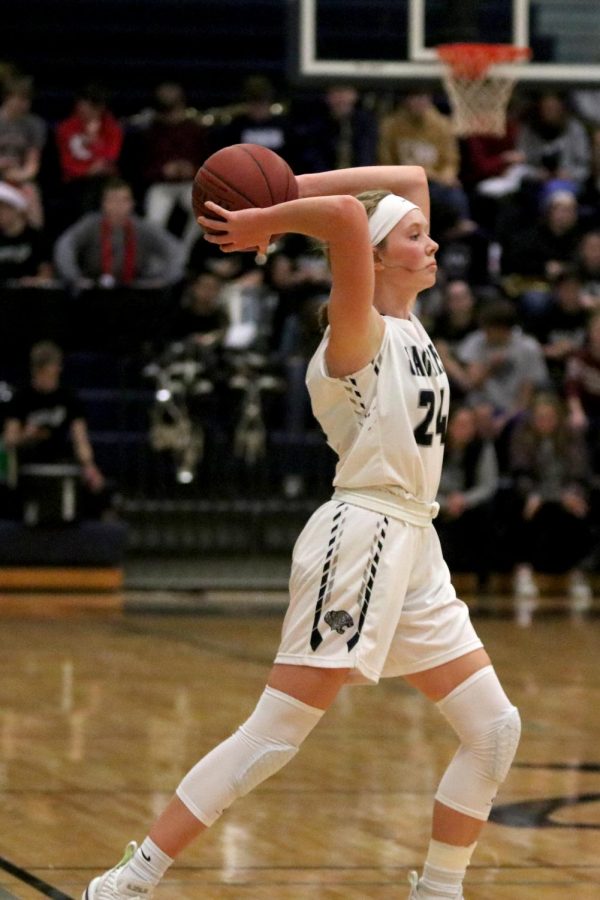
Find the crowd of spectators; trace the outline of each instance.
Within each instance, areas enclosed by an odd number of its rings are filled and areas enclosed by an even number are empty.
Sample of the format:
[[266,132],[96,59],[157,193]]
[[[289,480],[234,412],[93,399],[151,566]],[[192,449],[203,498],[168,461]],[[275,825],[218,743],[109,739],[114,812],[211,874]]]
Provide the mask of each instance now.
[[[570,571],[574,593],[587,593],[581,570],[599,565],[593,553],[599,525],[597,474],[600,461],[600,124],[598,92],[523,91],[510,107],[506,135],[456,138],[444,98],[422,89],[400,92],[384,103],[348,84],[331,84],[318,95],[278,98],[269,80],[260,75],[247,79],[230,109],[202,113],[189,107],[184,87],[175,80],[156,85],[149,107],[117,117],[102,86],[89,85],[78,91],[62,121],[46,121],[40,108],[33,112],[34,87],[28,75],[6,67],[0,109],[0,284],[7,288],[61,285],[83,309],[89,294],[112,291],[126,305],[128,291],[169,291],[171,313],[153,342],[157,355],[173,341],[210,349],[216,367],[227,351],[259,353],[286,381],[283,427],[293,439],[313,427],[303,385],[305,366],[319,339],[318,310],[328,293],[329,275],[323,258],[298,235],[276,241],[265,262],[249,254],[221,255],[204,242],[189,211],[192,176],[209,153],[234,142],[260,143],[280,153],[297,172],[375,163],[423,165],[429,175],[432,200],[432,231],[439,243],[439,284],[420,298],[417,311],[432,334],[451,381],[455,407],[450,418],[439,527],[453,566],[476,571],[483,580],[493,568],[514,569],[519,592],[535,593],[532,571]],[[289,473],[283,487],[292,497],[303,489],[301,460]]]

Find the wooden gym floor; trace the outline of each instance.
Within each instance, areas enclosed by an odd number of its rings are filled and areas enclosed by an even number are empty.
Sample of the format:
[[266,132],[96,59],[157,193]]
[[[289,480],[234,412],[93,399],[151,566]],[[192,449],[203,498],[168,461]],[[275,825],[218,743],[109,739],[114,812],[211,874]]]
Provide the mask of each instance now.
[[[152,595],[38,595],[0,595],[0,900],[78,899],[90,878],[116,862],[127,840],[143,838],[149,821],[165,804],[177,782],[198,757],[231,732],[253,709],[277,645],[283,597],[277,594],[259,610],[257,595],[205,595],[204,614],[141,612],[151,607]],[[456,743],[438,712],[400,680],[345,690],[291,765],[234,806],[210,832],[183,855],[156,893],[160,900],[405,900],[408,869],[421,866],[428,839],[431,796]],[[496,803],[494,815],[476,852],[465,887],[466,900],[589,900],[600,897],[600,622],[597,599],[588,612],[574,611],[562,597],[545,598],[535,610],[504,597],[472,603],[474,620],[512,700],[520,707],[525,728],[516,763]],[[169,598],[162,594],[156,608],[169,609]]]

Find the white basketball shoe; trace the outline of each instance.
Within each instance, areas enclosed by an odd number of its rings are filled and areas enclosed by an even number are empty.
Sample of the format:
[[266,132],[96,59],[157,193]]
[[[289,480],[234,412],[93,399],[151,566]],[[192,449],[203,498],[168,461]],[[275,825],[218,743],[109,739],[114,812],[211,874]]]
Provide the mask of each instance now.
[[[423,900],[423,895],[419,893],[419,877],[417,871],[411,871],[408,878],[411,889],[408,900]],[[454,900],[465,900],[461,889],[459,893],[455,896]]]
[[150,900],[153,894],[154,886],[146,883],[129,881],[117,887],[117,881],[123,867],[131,860],[137,849],[136,841],[131,841],[126,848],[123,857],[116,866],[92,880],[82,895],[81,900]]

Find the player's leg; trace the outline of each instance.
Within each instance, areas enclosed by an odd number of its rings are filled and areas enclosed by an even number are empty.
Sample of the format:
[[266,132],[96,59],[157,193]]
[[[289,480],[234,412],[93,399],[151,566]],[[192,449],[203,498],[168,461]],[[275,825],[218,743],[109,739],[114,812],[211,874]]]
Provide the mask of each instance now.
[[125,858],[113,869],[92,881],[83,895],[83,900],[119,900],[123,898],[148,898],[175,858],[185,847],[215,822],[227,807],[280,769],[295,756],[301,744],[318,722],[347,679],[348,669],[282,665],[276,664],[271,671],[266,687],[253,712],[235,733],[212,750],[187,773],[167,807],[154,823],[140,847],[130,843]]
[[447,663],[426,671],[406,676],[407,681],[433,701],[456,732],[461,742],[459,749],[444,774],[435,799],[431,840],[422,878],[413,888],[411,897],[426,900],[437,898],[462,898],[462,882],[480,833],[488,817],[499,786],[507,775],[517,747],[520,734],[520,721],[518,712],[508,699],[484,649],[478,649]]
[[[174,858],[199,834],[214,822],[233,800],[245,794],[290,761],[331,703],[347,678],[348,669],[331,669],[275,664],[271,670],[266,689],[249,719],[234,734],[205,757],[184,777],[173,800],[151,828],[150,836],[165,853]],[[226,785],[227,776],[236,784]]]
[[[291,598],[284,622],[277,661],[270,674],[266,688],[250,718],[230,737],[207,755],[184,777],[168,807],[153,825],[148,836],[125,865],[93,882],[84,900],[119,900],[126,897],[149,896],[138,889],[158,882],[175,856],[218,817],[237,797],[247,793],[291,759],[333,700],[355,663],[349,653],[347,627],[358,629],[361,607],[338,610],[342,623],[335,619],[329,625],[322,610],[323,597],[334,611],[339,597],[361,595],[362,569],[355,573],[356,560],[363,560],[367,571],[373,576],[375,566],[372,558],[374,541],[381,541],[382,517],[364,510],[346,508],[347,504],[330,501],[312,515],[295,547],[290,582]],[[119,889],[104,893],[97,887],[104,877]],[[122,890],[125,884],[132,884],[134,892],[128,894]]]

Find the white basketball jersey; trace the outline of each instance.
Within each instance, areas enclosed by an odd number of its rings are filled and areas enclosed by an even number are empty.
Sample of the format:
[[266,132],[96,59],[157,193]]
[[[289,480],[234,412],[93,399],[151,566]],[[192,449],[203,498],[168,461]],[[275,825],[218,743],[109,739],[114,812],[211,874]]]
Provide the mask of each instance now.
[[440,358],[424,328],[412,314],[408,320],[384,316],[385,328],[381,348],[375,359],[354,375],[335,378],[328,376],[325,357],[329,334],[328,330],[309,364],[306,379],[314,414],[325,434],[329,444],[339,457],[334,482],[336,488],[351,490],[374,488],[396,489],[421,502],[431,503],[435,500],[440,480],[449,403],[449,384]]

